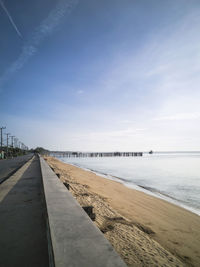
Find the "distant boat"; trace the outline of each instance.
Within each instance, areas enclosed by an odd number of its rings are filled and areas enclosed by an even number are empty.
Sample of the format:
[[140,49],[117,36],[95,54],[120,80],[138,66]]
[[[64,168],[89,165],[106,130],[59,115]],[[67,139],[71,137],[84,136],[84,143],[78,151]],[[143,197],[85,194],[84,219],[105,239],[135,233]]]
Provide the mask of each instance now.
[[153,154],[153,153],[152,149],[150,152],[149,150],[149,154]]

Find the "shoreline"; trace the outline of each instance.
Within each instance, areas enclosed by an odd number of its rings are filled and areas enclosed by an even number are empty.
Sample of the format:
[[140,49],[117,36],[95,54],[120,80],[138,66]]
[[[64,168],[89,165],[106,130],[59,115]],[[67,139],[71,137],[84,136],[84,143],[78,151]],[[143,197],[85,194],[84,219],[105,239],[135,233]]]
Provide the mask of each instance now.
[[53,168],[55,172],[60,174],[60,179],[70,184],[70,191],[77,200],[80,205],[93,205],[96,216],[95,223],[114,247],[124,260],[128,266],[200,266],[200,221],[199,216],[187,210],[156,197],[134,189],[131,189],[116,181],[99,176],[91,171],[86,171],[79,167],[62,162],[55,158],[47,157],[46,159],[49,165]]
[[91,172],[106,179],[110,179],[109,180],[118,182],[127,187],[131,189],[139,191],[157,198],[160,199],[164,200],[168,202],[193,213],[198,216],[200,216],[200,211],[192,207],[186,205],[180,200],[176,199],[155,189],[155,191],[151,190],[151,188],[146,189],[148,188],[147,187],[138,185],[133,183],[131,183],[127,180],[116,176],[104,173],[91,169],[83,167],[77,164],[68,163],[61,160],[63,163],[68,164],[81,169],[87,171]]

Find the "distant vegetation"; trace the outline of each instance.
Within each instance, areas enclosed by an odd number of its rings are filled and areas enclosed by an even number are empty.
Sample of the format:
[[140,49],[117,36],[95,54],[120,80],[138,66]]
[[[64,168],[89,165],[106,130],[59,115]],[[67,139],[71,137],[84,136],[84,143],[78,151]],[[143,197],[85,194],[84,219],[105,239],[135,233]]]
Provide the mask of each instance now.
[[50,154],[50,151],[42,147],[38,147],[34,149],[26,150],[24,150],[20,148],[8,147],[8,148],[6,147],[2,147],[2,149],[0,149],[0,160],[3,159],[7,159],[15,157],[24,155],[30,153],[38,153],[42,155],[46,155]]
[[9,148],[5,147],[2,147],[2,149],[0,149],[0,159],[6,159],[15,157],[27,154],[28,153],[30,152],[28,150],[24,150],[20,148],[8,147]]
[[42,147],[38,147],[34,149],[31,149],[30,152],[34,153],[38,153],[44,155],[45,154],[49,154],[50,152],[50,151]]

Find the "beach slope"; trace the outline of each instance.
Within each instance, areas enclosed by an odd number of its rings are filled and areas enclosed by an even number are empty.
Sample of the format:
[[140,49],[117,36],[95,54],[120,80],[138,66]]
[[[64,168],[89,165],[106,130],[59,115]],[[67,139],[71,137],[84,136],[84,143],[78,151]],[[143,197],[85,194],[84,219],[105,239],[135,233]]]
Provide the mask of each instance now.
[[200,266],[200,216],[192,213],[182,208],[162,200],[133,189],[128,188],[118,182],[112,181],[97,175],[94,173],[62,162],[52,157],[45,157],[48,163],[60,177],[63,182],[69,183],[70,187],[70,191],[80,204],[82,206],[93,206],[96,216],[95,223],[114,247],[124,260],[128,266]]

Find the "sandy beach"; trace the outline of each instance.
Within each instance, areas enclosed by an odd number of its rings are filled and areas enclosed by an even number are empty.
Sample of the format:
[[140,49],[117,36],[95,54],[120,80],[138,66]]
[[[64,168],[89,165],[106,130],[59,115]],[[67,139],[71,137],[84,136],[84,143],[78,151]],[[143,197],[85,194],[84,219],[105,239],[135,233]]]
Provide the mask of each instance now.
[[85,170],[62,162],[52,157],[45,157],[48,163],[59,176],[62,181],[70,184],[70,191],[80,204],[82,206],[92,205],[97,218],[94,222],[103,233],[126,263],[129,266],[200,266],[200,216],[192,213],[180,207],[138,191],[126,187],[118,182],[112,181]]

